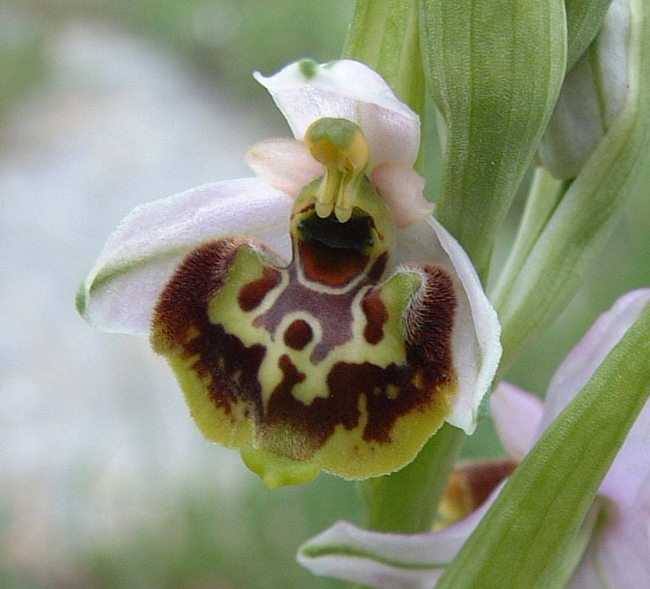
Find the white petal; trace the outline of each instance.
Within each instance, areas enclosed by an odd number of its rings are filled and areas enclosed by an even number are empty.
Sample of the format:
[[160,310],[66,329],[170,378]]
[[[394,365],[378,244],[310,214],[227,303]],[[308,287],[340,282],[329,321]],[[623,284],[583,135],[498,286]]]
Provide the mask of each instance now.
[[496,312],[487,298],[472,264],[467,255],[455,239],[432,216],[397,230],[398,259],[407,262],[436,264],[446,268],[454,281],[456,288],[457,304],[452,341],[452,355],[458,382],[458,391],[452,402],[452,411],[446,421],[471,435],[476,426],[480,406],[492,383],[501,357],[500,326]]
[[256,178],[208,184],[167,198],[145,204],[133,210],[112,234],[93,268],[81,286],[77,296],[77,305],[84,318],[94,326],[107,331],[144,335],[148,334],[154,304],[172,272],[189,252],[203,242],[228,235],[243,234],[261,240],[287,258],[290,252],[288,221],[293,199]]
[[372,171],[370,177],[371,182],[375,185],[383,201],[387,204],[391,211],[393,219],[398,227],[403,227],[412,223],[417,220],[431,215],[434,206],[423,197],[424,179],[408,164],[397,162],[385,162],[376,166]]
[[500,439],[507,451],[516,459],[521,461],[531,447],[536,432],[543,413],[543,403],[539,398],[508,383],[500,383],[490,398],[490,410]]
[[299,549],[297,560],[314,574],[333,577],[383,589],[431,589],[442,574],[446,565],[452,560],[478,524],[498,493],[500,486],[481,507],[469,516],[455,524],[436,532],[410,535],[392,534],[366,531],[342,521],[308,541]]
[[245,157],[246,162],[257,175],[272,186],[295,198],[304,186],[319,176],[323,174],[323,165],[315,160],[308,151],[303,142],[293,139],[269,139],[253,145],[247,152]]
[[302,139],[307,128],[312,122],[324,117],[344,118],[353,121],[361,127],[368,143],[370,156],[370,167],[383,161],[402,161],[413,165],[418,153],[420,140],[420,118],[408,107],[396,98],[391,89],[378,74],[363,64],[350,60],[341,60],[322,65],[305,60],[290,65],[271,77],[255,74],[256,79],[267,88],[288,122],[296,138]]

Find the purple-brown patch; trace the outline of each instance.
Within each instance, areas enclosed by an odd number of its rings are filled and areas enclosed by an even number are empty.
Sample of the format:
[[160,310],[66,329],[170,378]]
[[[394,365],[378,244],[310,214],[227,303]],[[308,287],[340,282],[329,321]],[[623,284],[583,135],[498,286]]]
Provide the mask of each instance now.
[[292,322],[285,331],[284,338],[284,343],[290,348],[299,351],[305,348],[313,339],[313,331],[310,325],[303,319],[297,319]]
[[252,311],[258,307],[269,292],[279,285],[281,281],[281,275],[279,271],[273,268],[265,267],[263,271],[263,276],[251,282],[244,285],[239,292],[237,300],[239,306],[242,311],[248,312]]
[[383,328],[388,319],[388,312],[385,305],[381,299],[378,289],[371,289],[364,297],[361,304],[362,310],[366,318],[366,325],[363,332],[364,338],[369,344],[374,345],[378,344],[383,339],[384,333]]

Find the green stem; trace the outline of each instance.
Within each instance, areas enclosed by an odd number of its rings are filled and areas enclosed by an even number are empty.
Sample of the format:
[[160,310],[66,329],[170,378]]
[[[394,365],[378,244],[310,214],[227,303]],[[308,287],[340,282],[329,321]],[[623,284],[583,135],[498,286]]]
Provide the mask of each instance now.
[[[498,312],[511,295],[511,291],[536,243],[571,184],[571,180],[562,182],[554,178],[542,167],[536,169],[533,182],[519,226],[516,237],[507,260],[495,286],[489,294],[491,301]],[[518,347],[511,345],[513,328],[518,338],[516,330],[519,326],[513,326],[502,322],[502,335],[503,355],[499,371],[500,375],[505,374],[511,363],[519,351]]]
[[449,477],[464,441],[464,432],[446,423],[427,443],[413,462],[401,470],[390,475],[359,482],[359,491],[367,510],[366,519],[368,528],[379,531],[405,533],[416,533],[430,530]]

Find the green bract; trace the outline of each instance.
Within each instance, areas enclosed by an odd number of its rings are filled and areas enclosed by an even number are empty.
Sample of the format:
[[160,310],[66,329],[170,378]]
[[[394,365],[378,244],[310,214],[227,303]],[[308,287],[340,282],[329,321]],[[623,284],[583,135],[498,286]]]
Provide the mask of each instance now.
[[[379,2],[375,0],[359,0],[356,5],[355,12],[344,52],[345,56],[351,56],[378,71],[389,84],[399,98],[405,102],[422,117],[424,105],[424,85],[419,38],[417,0],[391,0]],[[370,44],[369,39],[375,41]]]
[[441,194],[438,200],[437,217],[465,248],[480,274],[485,277],[488,269],[494,237],[517,190],[551,114],[564,76],[566,53],[566,26],[563,0],[520,0],[514,3],[510,0],[460,0],[453,2],[421,0],[421,24],[427,85],[444,122],[446,133]]

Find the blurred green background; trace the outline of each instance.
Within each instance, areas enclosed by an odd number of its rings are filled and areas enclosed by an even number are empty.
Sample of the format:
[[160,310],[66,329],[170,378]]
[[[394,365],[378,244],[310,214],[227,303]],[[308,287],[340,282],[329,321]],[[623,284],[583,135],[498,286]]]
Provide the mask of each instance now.
[[[182,405],[157,391],[180,397],[162,362],[150,358],[146,344],[93,332],[75,316],[71,306],[76,284],[87,270],[111,228],[136,203],[166,195],[163,169],[169,166],[158,145],[168,139],[160,129],[146,129],[148,104],[136,104],[133,119],[115,120],[135,135],[148,132],[151,141],[143,145],[93,140],[73,166],[56,137],[74,135],[102,116],[104,106],[124,97],[112,87],[114,71],[134,69],[127,83],[171,93],[160,119],[188,131],[182,121],[174,123],[185,109],[197,109],[198,128],[203,111],[189,98],[215,94],[215,109],[236,107],[242,145],[269,135],[287,133],[281,117],[250,74],[255,69],[267,74],[304,55],[324,62],[339,56],[353,7],[353,1],[308,2],[297,0],[180,0],[5,0],[0,6],[0,221],[2,256],[0,329],[4,332],[0,353],[0,588],[51,589],[148,587],[196,589],[334,587],[334,582],[313,578],[293,561],[297,545],[340,518],[360,523],[363,517],[353,484],[325,475],[302,487],[269,491],[227,452],[210,446],[193,431]],[[554,369],[591,322],[623,292],[650,283],[650,213],[645,172],[620,227],[573,303],[511,370],[510,381],[542,395]],[[221,177],[216,164],[228,165],[224,153],[214,151],[195,175],[186,175],[192,155],[180,148],[178,173],[169,181],[169,192]],[[61,76],[61,59],[78,64],[99,43],[108,49],[109,72],[76,69],[73,76]],[[466,445],[465,456],[489,456],[502,452],[488,420]],[[30,449],[31,439],[57,447],[62,430],[80,429],[69,449],[45,457],[40,446]],[[523,203],[518,201],[513,207],[496,252],[497,261],[507,253]],[[229,134],[213,133],[210,145],[226,151],[242,147]],[[127,39],[129,60],[111,59],[111,46]],[[47,265],[65,265],[65,281],[49,282]],[[101,81],[92,95],[103,100],[89,105],[84,76]],[[142,79],[134,64],[161,70],[153,82]],[[139,188],[118,204],[110,196],[131,183]],[[75,201],[80,173],[91,194],[88,201]],[[62,114],[60,92],[71,84],[76,92]],[[436,167],[426,168],[429,191],[436,192]],[[56,250],[63,243],[57,263],[43,259],[43,250]],[[228,178],[242,174],[240,166],[225,167]],[[151,411],[146,396],[154,395],[160,410]],[[116,370],[126,362],[135,362],[135,372]],[[94,423],[110,422],[97,438]],[[76,346],[99,346],[88,356]],[[96,132],[107,133],[116,121],[110,120]],[[147,165],[133,163],[138,148]],[[71,131],[70,116],[83,113]],[[53,359],[59,346],[70,353]],[[181,431],[184,442],[167,441]],[[76,376],[64,377],[57,372],[68,369]],[[210,172],[210,157],[215,157],[215,173]],[[50,319],[60,311],[65,321]],[[173,449],[173,465],[165,462]],[[49,113],[43,128],[41,113]],[[158,421],[173,421],[162,429]],[[125,102],[123,113],[135,106]]]

